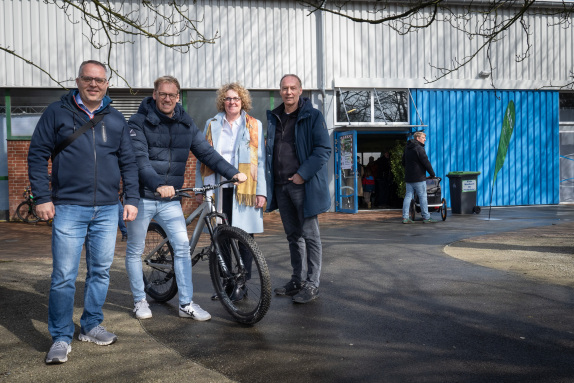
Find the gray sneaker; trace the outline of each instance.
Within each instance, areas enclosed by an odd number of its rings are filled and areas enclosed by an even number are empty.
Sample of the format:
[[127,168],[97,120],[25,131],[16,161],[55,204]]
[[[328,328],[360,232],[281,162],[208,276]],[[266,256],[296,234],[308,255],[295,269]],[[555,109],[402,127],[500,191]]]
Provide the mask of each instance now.
[[59,364],[64,363],[68,360],[67,355],[71,350],[71,345],[70,345],[64,341],[56,341],[51,347],[46,357],[45,362],[47,364]]
[[141,300],[137,302],[136,301],[133,311],[137,319],[147,319],[152,317],[152,313],[150,309],[149,310],[149,305],[145,298]]
[[316,299],[319,295],[319,290],[318,288],[313,286],[314,285],[306,284],[294,297],[293,295],[292,301],[296,303],[306,303],[311,302],[311,301]]
[[106,331],[104,327],[100,325],[98,325],[86,334],[83,333],[84,330],[82,329],[78,337],[80,341],[92,342],[98,345],[109,345],[117,341],[117,336],[110,332]]

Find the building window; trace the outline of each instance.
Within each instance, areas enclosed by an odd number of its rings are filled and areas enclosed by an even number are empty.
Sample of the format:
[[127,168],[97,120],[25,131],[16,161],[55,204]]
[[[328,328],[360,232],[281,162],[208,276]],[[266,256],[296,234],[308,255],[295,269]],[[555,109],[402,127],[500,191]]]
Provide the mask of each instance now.
[[408,108],[409,106],[407,90],[392,90],[375,89],[371,90],[340,90],[336,91],[337,108],[336,123],[341,124],[352,124],[356,125],[369,124],[381,125],[392,124],[399,124],[403,125],[408,124]]
[[560,123],[574,123],[574,93],[571,92],[567,93],[562,93],[562,91],[559,95],[559,119]]

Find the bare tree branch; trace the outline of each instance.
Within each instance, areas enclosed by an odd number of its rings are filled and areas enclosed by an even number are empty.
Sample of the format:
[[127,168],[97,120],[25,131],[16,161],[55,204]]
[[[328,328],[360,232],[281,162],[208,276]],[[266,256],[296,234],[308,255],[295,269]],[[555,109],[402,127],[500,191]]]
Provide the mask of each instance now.
[[68,88],[62,83],[66,81],[71,81],[70,79],[66,80],[58,80],[55,78],[47,71],[32,61],[20,55],[14,50],[9,47],[5,47],[1,45],[0,46],[0,51],[3,51],[17,58],[34,67],[47,75],[50,79],[56,83],[61,87],[67,90]]
[[[432,83],[442,79],[466,66],[484,52],[491,72],[496,69],[493,62],[492,50],[495,44],[507,37],[508,30],[515,25],[519,25],[526,43],[516,49],[523,49],[514,55],[517,63],[529,58],[532,45],[530,27],[524,17],[528,14],[541,14],[550,19],[559,18],[549,26],[560,25],[564,28],[571,28],[572,15],[574,11],[574,3],[562,0],[561,4],[549,6],[543,3],[535,9],[540,1],[532,0],[451,1],[447,0],[410,0],[400,1],[381,0],[374,2],[366,17],[358,17],[353,14],[354,8],[349,8],[351,1],[299,0],[299,4],[307,6],[310,12],[323,11],[358,23],[375,24],[384,24],[400,35],[406,35],[429,27],[437,22],[446,23],[454,30],[462,33],[469,41],[480,39],[481,43],[474,51],[461,58],[452,58],[450,66],[439,66],[429,62],[430,67],[438,71],[438,75],[430,79],[425,78],[426,83]],[[571,74],[573,81],[561,87],[568,88],[574,87],[574,78]],[[402,11],[394,11],[390,5],[398,5]],[[494,78],[490,77],[491,85],[494,88]]]
[[[212,37],[207,37],[196,27],[204,20],[194,20],[189,17],[189,3],[196,4],[196,1],[174,0],[143,0],[139,3],[135,3],[134,9],[129,8],[132,2],[113,2],[105,0],[42,0],[46,5],[59,8],[71,24],[84,24],[87,30],[82,34],[94,49],[106,49],[107,55],[107,64],[110,69],[110,79],[114,75],[118,76],[133,92],[127,78],[121,75],[117,69],[112,56],[117,46],[125,44],[134,44],[137,38],[143,38],[152,40],[162,46],[180,53],[187,53],[192,48],[199,48],[207,44],[214,44],[219,37],[217,30]],[[28,59],[17,54],[15,50],[0,46],[1,50],[35,67],[47,75],[62,88],[66,88],[62,82],[57,80],[44,68]]]

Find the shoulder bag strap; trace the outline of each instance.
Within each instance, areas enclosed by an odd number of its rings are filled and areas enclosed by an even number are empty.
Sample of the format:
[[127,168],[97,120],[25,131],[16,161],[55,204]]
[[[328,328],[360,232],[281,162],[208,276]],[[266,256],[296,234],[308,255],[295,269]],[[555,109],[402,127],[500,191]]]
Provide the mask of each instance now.
[[57,145],[53,152],[51,156],[52,160],[64,149],[80,136],[84,134],[87,130],[93,127],[99,123],[103,119],[104,115],[102,114],[98,114],[93,118],[88,121],[79,129],[65,139]]

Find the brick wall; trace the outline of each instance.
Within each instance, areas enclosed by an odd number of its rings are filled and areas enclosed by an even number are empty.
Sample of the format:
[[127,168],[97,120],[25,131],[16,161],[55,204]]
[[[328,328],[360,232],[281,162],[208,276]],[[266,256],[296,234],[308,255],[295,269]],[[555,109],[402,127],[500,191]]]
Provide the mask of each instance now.
[[[16,207],[25,199],[21,196],[25,190],[25,188],[29,186],[27,160],[27,157],[30,141],[24,140],[8,140],[7,145],[8,169],[9,197],[9,216],[10,220],[18,220],[16,213]],[[185,175],[184,187],[193,187],[195,184],[195,175],[196,159],[191,153],[187,162],[187,169]],[[195,201],[186,198],[182,203],[183,210],[185,215],[190,214],[198,205]],[[49,161],[47,171],[51,171],[51,161]]]
[[[186,166],[185,179],[183,187],[195,187],[195,178],[197,159],[190,153]],[[199,205],[194,199],[184,198],[182,200],[182,208],[186,216],[190,214]]]
[[[22,195],[25,190],[29,185],[28,174],[27,157],[30,141],[26,140],[8,140],[7,145],[8,171],[9,197],[9,220],[18,220],[16,213],[16,208],[24,199]],[[51,162],[49,162],[49,169],[51,169]]]

